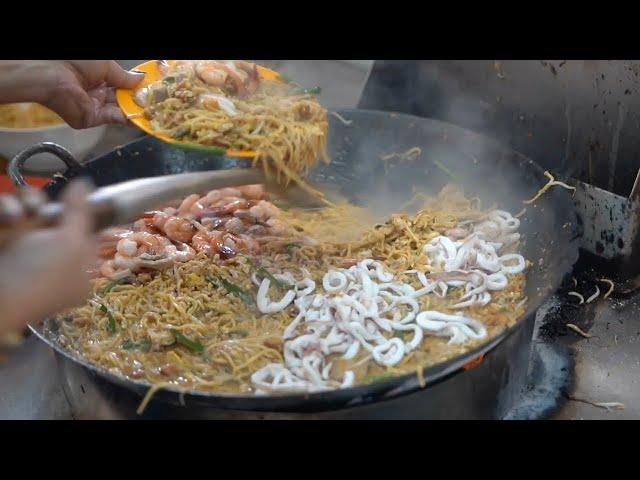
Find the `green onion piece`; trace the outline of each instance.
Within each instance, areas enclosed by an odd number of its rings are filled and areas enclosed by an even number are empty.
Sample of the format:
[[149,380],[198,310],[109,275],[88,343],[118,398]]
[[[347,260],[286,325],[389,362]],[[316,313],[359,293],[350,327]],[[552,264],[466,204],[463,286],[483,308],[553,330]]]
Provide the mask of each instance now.
[[290,243],[285,245],[286,250],[291,254],[294,248],[299,248],[301,245],[298,243]]
[[441,162],[437,160],[433,160],[433,163],[442,171],[446,174],[453,179],[457,181],[460,181],[460,177],[458,175],[448,168]]
[[[240,298],[244,303],[248,304],[252,304],[253,300],[252,296],[240,287],[232,283],[224,278],[220,277],[219,280],[222,285],[229,293],[234,294]],[[206,279],[211,283],[219,287],[219,284],[214,277],[207,276]]]
[[309,88],[302,88],[294,89],[293,92],[294,95],[319,95],[321,92],[321,87],[317,86]]
[[150,351],[151,343],[145,339],[138,342],[135,342],[131,340],[125,340],[122,345],[122,348],[126,350],[137,350]]
[[364,380],[365,383],[372,383],[394,377],[394,375],[390,373],[384,373],[386,374],[367,376]]
[[109,309],[104,304],[100,304],[100,310],[106,314],[108,318],[107,331],[112,334],[116,332],[116,325],[117,327],[116,321]]
[[295,243],[291,243],[284,246],[289,256],[290,260],[294,259],[293,258],[294,249],[301,246],[300,244]]
[[256,273],[262,277],[266,277],[270,280],[279,288],[285,290],[292,287],[292,285],[290,285],[286,282],[279,280],[270,273],[267,269],[263,267],[259,267]]
[[409,332],[410,331],[406,331],[398,330],[396,332],[395,330],[393,337],[398,338],[404,340],[404,339]]
[[176,82],[176,78],[173,76],[167,76],[161,81],[166,84],[171,84]]
[[175,329],[170,329],[175,338],[178,343],[184,346],[190,350],[196,352],[200,352],[204,351],[204,345],[196,341],[190,339]]

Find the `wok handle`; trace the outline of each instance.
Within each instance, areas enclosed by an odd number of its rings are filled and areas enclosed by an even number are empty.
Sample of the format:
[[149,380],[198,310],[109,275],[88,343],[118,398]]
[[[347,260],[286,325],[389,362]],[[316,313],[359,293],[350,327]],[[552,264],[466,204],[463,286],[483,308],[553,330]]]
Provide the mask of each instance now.
[[27,186],[22,173],[24,165],[28,159],[35,155],[43,153],[53,154],[67,165],[68,171],[77,172],[81,171],[83,167],[73,156],[70,152],[63,147],[52,142],[42,142],[26,148],[13,157],[8,168],[8,174],[13,184],[18,188],[23,188]]

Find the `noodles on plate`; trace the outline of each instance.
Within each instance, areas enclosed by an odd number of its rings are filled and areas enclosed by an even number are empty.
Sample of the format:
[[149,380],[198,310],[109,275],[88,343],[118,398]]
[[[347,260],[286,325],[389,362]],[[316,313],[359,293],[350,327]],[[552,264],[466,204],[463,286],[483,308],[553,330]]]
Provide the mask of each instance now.
[[253,163],[285,185],[292,181],[316,195],[322,196],[303,180],[304,175],[320,158],[327,162],[326,145],[328,124],[326,111],[316,99],[316,89],[305,89],[280,79],[261,78],[256,65],[245,61],[195,60],[162,64],[163,79],[138,90],[135,96],[136,102],[145,109],[146,114],[155,130],[181,142],[219,148],[232,151],[255,151]]

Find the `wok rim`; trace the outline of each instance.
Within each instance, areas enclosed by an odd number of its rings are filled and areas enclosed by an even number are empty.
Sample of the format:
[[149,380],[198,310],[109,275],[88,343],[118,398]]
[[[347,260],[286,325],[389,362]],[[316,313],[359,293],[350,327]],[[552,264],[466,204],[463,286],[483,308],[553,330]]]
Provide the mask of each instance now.
[[[450,376],[464,373],[466,365],[482,356],[486,356],[521,328],[531,317],[535,317],[539,305],[518,318],[514,324],[470,350],[445,361],[421,368],[424,382],[419,382],[416,371],[346,388],[307,393],[257,395],[202,391],[169,386],[159,388],[154,395],[152,401],[159,400],[171,403],[168,397],[180,398],[180,404],[184,406],[185,399],[208,403],[214,408],[238,411],[237,407],[222,405],[224,401],[251,402],[260,403],[259,407],[244,408],[245,411],[300,411],[300,408],[278,407],[282,403],[299,405],[303,410],[306,403],[323,406],[309,411],[328,411],[387,400],[421,390],[446,380]],[[42,328],[42,323],[38,328],[29,324],[29,329],[42,341],[54,350],[56,354],[71,362],[80,366],[106,381],[124,388],[143,397],[154,385],[147,382],[112,373],[105,369],[95,365],[47,337]],[[419,122],[426,120],[434,125],[457,131],[461,135],[472,135],[496,146],[501,150],[515,155],[524,161],[543,178],[545,169],[525,155],[494,139],[478,132],[436,119],[416,116],[400,112],[352,108],[333,110],[341,115],[348,115],[354,113],[382,114],[393,118],[400,117]],[[574,266],[579,254],[578,242],[567,240],[570,266]],[[145,140],[149,137],[145,135],[87,162],[88,165],[116,150],[121,150],[131,145]],[[572,216],[575,225],[577,216],[568,192],[560,190],[556,193],[564,197],[571,209],[567,216]],[[552,292],[559,287],[562,278],[568,271],[560,275],[547,291]],[[551,293],[545,293],[543,297],[548,297]],[[325,406],[336,402],[336,406]],[[55,180],[46,185],[51,185]]]

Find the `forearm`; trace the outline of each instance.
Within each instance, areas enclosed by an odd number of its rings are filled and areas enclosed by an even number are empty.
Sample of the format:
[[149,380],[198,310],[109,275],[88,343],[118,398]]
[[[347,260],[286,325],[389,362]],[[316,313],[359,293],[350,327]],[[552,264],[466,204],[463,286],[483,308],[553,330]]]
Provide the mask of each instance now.
[[42,103],[47,100],[47,96],[56,80],[54,71],[51,67],[51,61],[31,60],[22,61],[20,60],[0,60],[0,103],[7,103],[30,102]]
[[19,337],[24,330],[26,326],[34,318],[29,318],[32,314],[29,302],[24,303],[20,298],[9,298],[8,291],[0,291],[0,347],[6,346],[11,343],[14,338]]
[[56,305],[51,305],[50,291],[40,280],[39,269],[28,259],[22,261],[20,268],[13,264],[14,255],[8,255],[3,252],[0,256],[0,344],[7,335],[15,335],[21,333],[29,323],[37,322],[43,319]]

